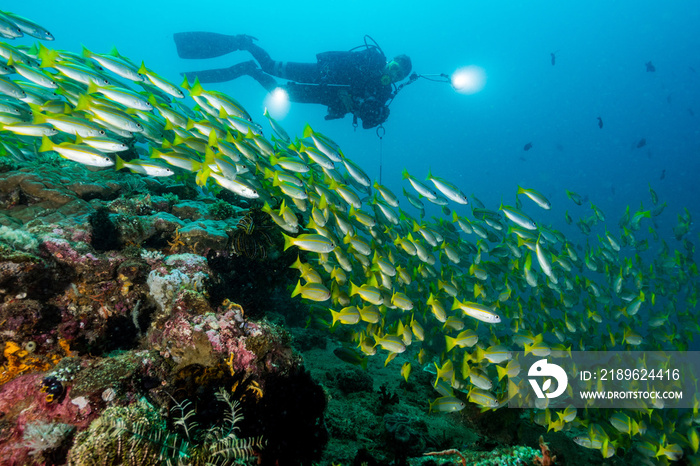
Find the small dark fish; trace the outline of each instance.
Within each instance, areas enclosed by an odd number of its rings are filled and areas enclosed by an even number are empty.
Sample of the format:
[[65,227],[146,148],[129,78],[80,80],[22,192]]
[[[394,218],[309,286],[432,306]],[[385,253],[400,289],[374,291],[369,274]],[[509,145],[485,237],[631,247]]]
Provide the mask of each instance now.
[[368,368],[367,367],[367,358],[364,354],[357,350],[353,348],[345,347],[340,347],[333,350],[334,355],[345,362],[355,365],[360,366],[364,369]]
[[558,151],[563,152],[564,150],[564,148],[562,144],[558,143],[557,142],[556,146],[555,146]]
[[689,114],[692,116],[694,116],[695,115],[693,110],[691,109],[693,108],[689,108],[687,109]]
[[691,66],[689,66],[689,70],[694,73],[697,71]]
[[667,103],[671,104],[672,102],[672,98],[671,94],[669,94],[666,99],[667,101]]
[[603,127],[603,121],[601,117],[597,117],[598,123],[599,128],[602,129]]
[[655,72],[656,70],[654,66],[651,61],[650,61],[645,64],[647,73],[648,72]]
[[636,148],[641,148],[645,146],[646,144],[646,140],[647,139],[643,138],[637,143]]
[[523,148],[524,151],[527,151],[531,149],[532,147],[532,143],[530,142],[526,144],[525,144]]
[[528,160],[524,157],[520,156],[519,159],[521,161],[525,162]]
[[659,179],[662,180],[665,178],[666,171],[664,168],[662,171]]
[[653,204],[656,205],[658,204],[658,196],[656,192],[652,189],[650,183],[649,185],[649,190],[652,201]]
[[555,53],[550,53],[551,59],[551,64],[553,67],[556,63],[556,55],[554,55],[558,52],[553,52]]

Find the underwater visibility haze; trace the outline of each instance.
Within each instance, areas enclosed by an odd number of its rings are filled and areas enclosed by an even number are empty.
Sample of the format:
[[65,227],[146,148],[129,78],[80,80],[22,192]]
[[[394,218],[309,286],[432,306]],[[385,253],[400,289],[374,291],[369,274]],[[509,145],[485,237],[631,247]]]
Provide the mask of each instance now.
[[[4,5],[0,17],[0,464],[259,464],[270,465],[569,464],[700,464],[698,379],[687,372],[683,408],[665,402],[605,409],[575,407],[570,389],[562,405],[524,395],[518,354],[563,360],[587,351],[682,352],[699,364],[697,219],[700,214],[700,5],[695,2],[440,2],[135,2],[131,0],[106,5],[82,1]],[[379,74],[365,73],[390,95],[389,115],[380,125],[349,114],[328,120],[326,105],[290,102],[247,75],[211,83],[196,71],[225,68],[254,59],[253,43],[277,61],[315,63],[319,52],[382,51]],[[184,58],[173,38],[186,31],[233,35],[242,45],[216,57]],[[397,79],[392,56],[409,55],[412,69]],[[520,394],[536,407],[508,408]]]

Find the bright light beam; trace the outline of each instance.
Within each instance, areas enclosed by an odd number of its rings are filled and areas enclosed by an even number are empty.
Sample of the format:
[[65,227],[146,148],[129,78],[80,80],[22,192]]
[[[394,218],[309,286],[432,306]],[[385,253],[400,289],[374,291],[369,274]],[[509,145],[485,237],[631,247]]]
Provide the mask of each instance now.
[[287,115],[290,108],[290,101],[287,93],[283,88],[277,87],[265,97],[265,105],[273,118],[280,120],[284,118]]
[[486,73],[482,68],[474,65],[463,67],[454,72],[451,78],[451,82],[452,86],[457,92],[465,94],[473,94],[478,92],[483,89],[486,79]]

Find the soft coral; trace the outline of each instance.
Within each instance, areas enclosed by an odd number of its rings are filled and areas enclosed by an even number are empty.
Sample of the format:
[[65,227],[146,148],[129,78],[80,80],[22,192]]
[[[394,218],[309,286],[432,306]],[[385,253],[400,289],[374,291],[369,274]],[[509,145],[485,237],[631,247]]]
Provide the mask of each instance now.
[[535,456],[533,461],[534,465],[539,466],[553,466],[556,460],[556,456],[552,456],[551,452],[548,446],[544,441],[543,436],[539,436],[539,445],[542,453],[542,457]]

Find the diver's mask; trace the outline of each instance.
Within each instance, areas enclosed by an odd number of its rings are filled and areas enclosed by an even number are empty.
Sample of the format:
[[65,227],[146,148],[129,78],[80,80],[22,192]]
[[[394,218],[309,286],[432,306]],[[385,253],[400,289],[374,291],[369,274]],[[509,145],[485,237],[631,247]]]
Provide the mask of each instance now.
[[400,80],[402,75],[402,69],[400,64],[394,60],[393,60],[387,64],[384,71],[384,73],[382,76],[381,81],[383,85],[388,85],[392,82],[396,82]]

